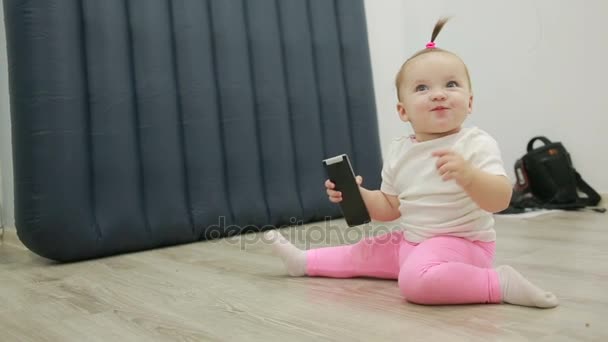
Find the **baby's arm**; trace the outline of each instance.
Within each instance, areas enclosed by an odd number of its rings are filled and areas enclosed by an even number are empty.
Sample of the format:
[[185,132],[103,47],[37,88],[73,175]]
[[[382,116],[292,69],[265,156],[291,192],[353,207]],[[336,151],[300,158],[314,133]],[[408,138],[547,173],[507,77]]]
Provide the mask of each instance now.
[[[379,221],[393,221],[401,216],[399,209],[399,200],[397,196],[390,195],[386,194],[379,190],[369,190],[361,187],[362,180],[362,176],[357,176],[356,180],[367,209],[372,219]],[[335,188],[335,184],[328,180],[325,183],[330,202],[339,203],[342,199],[340,191],[332,190]]]
[[439,157],[437,161],[437,168],[444,181],[451,180],[455,180],[481,209],[494,213],[506,209],[509,205],[512,193],[512,188],[510,182],[507,177],[500,175],[496,175],[485,172],[480,169],[475,167],[465,160],[458,153],[448,150],[441,150],[433,153],[434,156]]
[[468,186],[462,187],[465,191],[480,208],[492,213],[499,212],[507,208],[509,205],[512,193],[512,188],[510,182],[507,177],[500,175],[493,175],[473,167],[473,173],[471,181]]
[[386,194],[379,190],[370,190],[360,187],[360,191],[372,219],[379,221],[393,221],[401,216],[399,209],[399,200],[397,196],[390,195]]

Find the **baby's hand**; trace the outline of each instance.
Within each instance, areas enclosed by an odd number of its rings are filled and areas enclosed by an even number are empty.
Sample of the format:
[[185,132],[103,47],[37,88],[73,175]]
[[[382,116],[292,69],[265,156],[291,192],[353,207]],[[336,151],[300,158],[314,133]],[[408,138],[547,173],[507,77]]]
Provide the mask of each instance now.
[[438,157],[436,164],[439,173],[444,181],[454,179],[457,183],[457,184],[464,188],[468,187],[472,181],[474,173],[474,167],[459,154],[453,151],[446,149],[433,152],[432,156]]
[[[342,201],[342,194],[340,191],[332,190],[335,188],[335,184],[328,179],[325,183],[326,191],[327,194],[331,203],[338,203]],[[360,187],[362,183],[362,177],[360,176],[356,176],[356,182]]]

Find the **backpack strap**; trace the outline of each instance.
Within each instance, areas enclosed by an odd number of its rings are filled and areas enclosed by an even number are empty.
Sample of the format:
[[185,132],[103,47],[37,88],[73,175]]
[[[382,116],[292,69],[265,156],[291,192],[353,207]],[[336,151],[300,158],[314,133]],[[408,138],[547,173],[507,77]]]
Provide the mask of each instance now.
[[551,141],[547,138],[544,136],[537,136],[535,137],[534,137],[528,142],[527,147],[527,152],[529,152],[533,150],[533,146],[534,144],[537,140],[541,140],[545,145],[547,145],[551,144]]
[[574,170],[576,178],[577,186],[580,190],[588,196],[587,198],[579,198],[586,206],[597,206],[601,199],[601,197],[589,184],[584,181],[579,173],[575,170]]

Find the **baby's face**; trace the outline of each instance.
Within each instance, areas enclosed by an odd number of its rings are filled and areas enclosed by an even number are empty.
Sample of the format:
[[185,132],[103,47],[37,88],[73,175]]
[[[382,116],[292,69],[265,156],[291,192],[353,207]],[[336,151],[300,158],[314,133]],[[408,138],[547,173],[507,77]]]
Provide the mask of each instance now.
[[396,106],[403,121],[410,122],[418,140],[422,141],[434,139],[460,131],[462,124],[472,109],[472,95],[468,82],[466,70],[462,61],[454,55],[444,52],[433,52],[418,56],[409,62],[402,76],[403,78],[399,89],[402,101]]

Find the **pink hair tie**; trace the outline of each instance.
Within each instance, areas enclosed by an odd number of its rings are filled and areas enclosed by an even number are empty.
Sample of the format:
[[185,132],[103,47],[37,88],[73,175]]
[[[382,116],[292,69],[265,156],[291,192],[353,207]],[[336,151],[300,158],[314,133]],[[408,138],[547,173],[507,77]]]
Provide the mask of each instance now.
[[426,48],[431,49],[435,48],[436,46],[434,42],[430,42],[426,44]]

